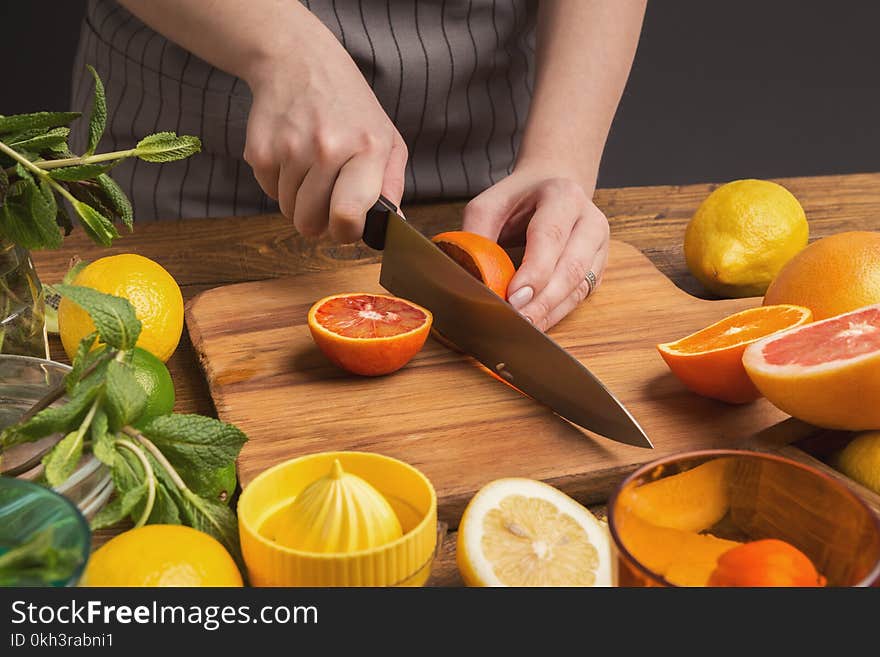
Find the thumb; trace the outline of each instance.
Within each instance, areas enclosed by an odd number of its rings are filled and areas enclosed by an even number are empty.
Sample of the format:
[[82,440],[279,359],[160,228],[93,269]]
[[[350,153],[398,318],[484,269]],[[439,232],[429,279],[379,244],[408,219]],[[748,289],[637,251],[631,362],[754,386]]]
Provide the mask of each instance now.
[[399,208],[403,194],[405,182],[405,170],[408,157],[408,151],[405,143],[399,133],[396,132],[393,145],[385,168],[381,194]]
[[463,230],[483,235],[493,241],[497,241],[502,228],[506,220],[506,206],[493,186],[470,201],[463,210],[463,221],[462,226]]

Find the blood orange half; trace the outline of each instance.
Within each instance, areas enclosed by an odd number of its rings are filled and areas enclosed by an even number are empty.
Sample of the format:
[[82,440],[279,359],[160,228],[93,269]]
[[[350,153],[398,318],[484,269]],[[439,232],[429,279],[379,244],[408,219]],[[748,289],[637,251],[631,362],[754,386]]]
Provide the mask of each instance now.
[[320,349],[332,362],[350,372],[367,376],[377,376],[391,373],[403,367],[423,347],[433,320],[430,311],[409,301],[392,296],[362,293],[347,293],[326,297],[313,304],[308,315],[308,324],[313,338]]
[[776,406],[791,415],[822,427],[850,430],[880,429],[880,303],[840,315],[775,335],[749,346],[743,356],[744,367],[757,388]]

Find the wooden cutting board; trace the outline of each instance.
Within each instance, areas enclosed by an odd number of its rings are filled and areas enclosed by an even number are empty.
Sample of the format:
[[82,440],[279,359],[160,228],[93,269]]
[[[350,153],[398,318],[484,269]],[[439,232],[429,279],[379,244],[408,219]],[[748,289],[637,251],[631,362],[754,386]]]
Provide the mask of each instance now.
[[600,501],[635,466],[677,451],[727,446],[786,417],[764,400],[739,407],[697,397],[681,387],[656,352],[655,344],[676,339],[732,313],[759,303],[756,299],[705,301],[688,295],[663,276],[643,254],[627,244],[612,241],[609,268],[598,292],[550,332],[553,338],[589,367],[638,419],[656,447],[652,450],[627,446],[580,431],[540,405],[490,377],[470,359],[429,339],[424,349],[401,371],[380,379],[348,375],[328,362],[313,343],[306,322],[308,308],[322,296],[347,291],[379,292],[379,265],[356,266],[343,270],[219,287],[202,293],[187,305],[186,322],[221,419],[237,424],[250,438],[238,460],[243,486],[266,468],[299,455],[328,450],[374,451],[402,459],[423,470],[437,489],[441,517],[456,527],[465,504],[482,485],[501,476],[544,479],[585,503]]

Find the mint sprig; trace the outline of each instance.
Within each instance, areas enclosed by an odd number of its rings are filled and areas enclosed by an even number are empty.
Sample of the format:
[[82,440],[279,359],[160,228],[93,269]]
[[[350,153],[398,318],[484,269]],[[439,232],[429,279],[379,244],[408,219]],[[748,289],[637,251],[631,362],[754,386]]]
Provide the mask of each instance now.
[[58,248],[72,228],[63,203],[68,202],[78,216],[85,231],[95,242],[107,246],[119,236],[115,223],[132,228],[133,215],[130,201],[107,173],[124,159],[135,157],[147,162],[163,163],[186,158],[202,150],[198,137],[161,132],[143,137],[133,149],[95,153],[106,127],[108,112],[103,84],[94,68],[87,66],[95,81],[91,115],[89,120],[87,149],[81,157],[76,155],[68,148],[69,124],[81,116],[76,112],[41,112],[0,117],[0,236],[28,249]]
[[231,466],[247,438],[238,428],[213,418],[196,415],[170,414],[140,423],[148,397],[130,366],[131,355],[142,328],[129,301],[85,287],[62,284],[55,287],[58,293],[81,306],[90,316],[98,330],[82,339],[69,372],[55,399],[67,391],[67,401],[59,406],[47,407],[0,432],[0,452],[13,445],[59,434],[64,436],[43,458],[46,483],[56,487],[74,472],[83,455],[89,450],[110,469],[116,497],[92,521],[93,529],[113,525],[129,517],[136,527],[149,523],[186,524],[210,534],[223,543],[236,559],[240,559],[236,516],[223,502],[200,495],[212,473]]

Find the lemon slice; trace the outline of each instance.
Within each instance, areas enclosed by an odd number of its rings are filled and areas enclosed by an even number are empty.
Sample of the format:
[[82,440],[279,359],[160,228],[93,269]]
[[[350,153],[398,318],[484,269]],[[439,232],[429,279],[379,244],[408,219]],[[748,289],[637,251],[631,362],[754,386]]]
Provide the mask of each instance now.
[[610,543],[607,528],[589,510],[555,488],[538,481],[521,478],[506,478],[489,483],[474,496],[465,511],[459,529],[457,549],[458,566],[465,583],[471,586],[608,586],[612,585]]

